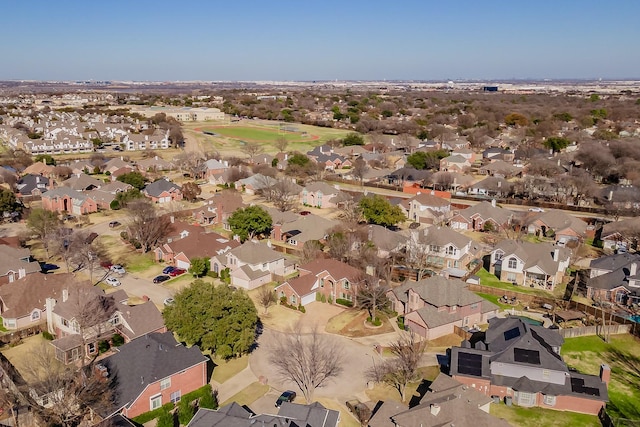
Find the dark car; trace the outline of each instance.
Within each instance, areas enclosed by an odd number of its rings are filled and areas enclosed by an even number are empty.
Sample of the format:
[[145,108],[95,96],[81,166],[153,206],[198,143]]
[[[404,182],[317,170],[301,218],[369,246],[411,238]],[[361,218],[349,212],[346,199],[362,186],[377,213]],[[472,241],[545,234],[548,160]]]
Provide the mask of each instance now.
[[295,399],[296,395],[295,391],[288,390],[284,392],[278,398],[275,403],[275,407],[279,407],[281,406],[283,402],[291,402]]
[[300,215],[305,216],[309,215],[312,213],[309,211],[302,211],[301,210]]
[[116,221],[112,221],[108,223],[110,228],[114,228],[120,226],[121,224],[120,222]]
[[172,272],[177,267],[170,266],[166,266],[162,271],[163,274],[168,274]]
[[157,283],[155,284],[161,283],[170,279],[170,276],[166,275],[158,275],[160,276],[156,276],[153,280],[153,283]]
[[169,275],[173,277],[180,275],[185,273],[187,271],[184,269],[178,268],[174,268],[170,273],[169,271]]
[[44,263],[42,264],[41,265],[41,270],[45,273],[49,272],[50,271],[58,270],[59,268],[59,266],[54,264],[48,263]]

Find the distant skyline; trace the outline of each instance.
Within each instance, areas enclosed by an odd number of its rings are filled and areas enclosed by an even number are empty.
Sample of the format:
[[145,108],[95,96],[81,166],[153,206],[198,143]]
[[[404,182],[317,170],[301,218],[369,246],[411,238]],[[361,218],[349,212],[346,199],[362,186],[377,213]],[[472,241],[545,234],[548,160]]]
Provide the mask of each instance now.
[[640,2],[636,0],[595,1],[542,0],[535,2],[481,0],[455,1],[408,0],[393,2],[354,0],[207,1],[171,2],[160,0],[138,0],[86,1],[8,0],[2,3],[2,17],[0,55],[0,80],[132,80],[137,81],[342,80],[444,80],[557,79],[607,79],[640,78],[640,25],[636,22],[640,12]]

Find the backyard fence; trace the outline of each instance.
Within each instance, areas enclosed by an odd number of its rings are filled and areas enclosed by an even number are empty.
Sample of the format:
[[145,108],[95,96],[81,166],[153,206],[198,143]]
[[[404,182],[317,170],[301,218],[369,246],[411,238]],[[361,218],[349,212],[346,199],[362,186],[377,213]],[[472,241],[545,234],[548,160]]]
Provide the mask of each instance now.
[[600,325],[581,327],[561,329],[558,330],[559,334],[564,338],[572,338],[591,335],[603,336],[606,334],[617,334],[630,333],[631,329],[631,325],[627,324],[623,325],[619,324],[613,324],[604,326]]

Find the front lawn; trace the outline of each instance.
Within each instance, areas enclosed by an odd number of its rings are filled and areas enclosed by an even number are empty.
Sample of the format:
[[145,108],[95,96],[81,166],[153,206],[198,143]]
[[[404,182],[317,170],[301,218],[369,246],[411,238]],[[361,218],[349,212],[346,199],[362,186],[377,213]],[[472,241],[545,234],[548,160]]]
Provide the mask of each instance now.
[[243,356],[226,360],[214,357],[213,361],[215,365],[212,376],[213,380],[220,384],[225,382],[245,369],[248,365],[249,355],[243,355]]
[[515,406],[509,406],[501,403],[499,404],[491,404],[490,409],[490,413],[496,417],[504,419],[512,425],[520,427],[573,427],[577,426],[584,427],[600,427],[601,424],[597,416],[540,408],[526,408]]
[[509,304],[506,304],[499,302],[500,297],[496,295],[476,292],[476,294],[484,299],[493,303],[499,307],[503,310],[509,310],[515,307],[517,307]]
[[612,418],[626,418],[634,420],[640,420],[640,410],[637,404],[640,400],[640,340],[629,334],[612,335],[609,343],[605,343],[599,336],[589,336],[566,339],[561,351],[563,357],[568,366],[576,369],[580,372],[587,374],[598,375],[601,364],[606,363],[612,368],[611,380],[609,386],[609,402],[607,406],[607,411]]
[[266,394],[270,390],[270,386],[263,384],[259,382],[255,382],[250,385],[236,394],[220,405],[222,407],[230,403],[235,402],[242,406],[246,405],[248,406]]
[[554,295],[550,292],[541,289],[537,289],[524,286],[520,286],[510,283],[501,281],[494,275],[482,268],[476,274],[480,279],[480,285],[521,293],[542,296],[540,297],[552,298]]
[[1,316],[0,319],[0,332],[5,332],[9,331],[3,326],[3,320]]

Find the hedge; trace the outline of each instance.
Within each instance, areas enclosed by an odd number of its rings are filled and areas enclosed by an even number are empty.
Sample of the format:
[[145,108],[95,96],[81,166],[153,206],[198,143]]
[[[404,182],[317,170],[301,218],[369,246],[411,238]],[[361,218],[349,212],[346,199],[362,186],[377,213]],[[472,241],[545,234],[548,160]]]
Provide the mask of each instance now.
[[347,307],[351,307],[353,306],[353,302],[346,299],[342,299],[338,298],[337,300],[336,298],[336,303]]

